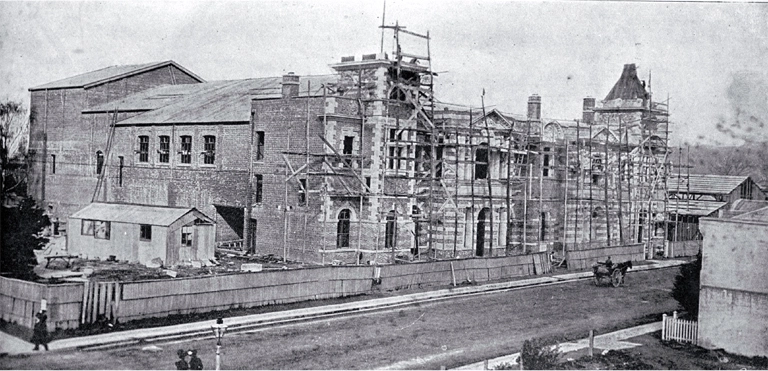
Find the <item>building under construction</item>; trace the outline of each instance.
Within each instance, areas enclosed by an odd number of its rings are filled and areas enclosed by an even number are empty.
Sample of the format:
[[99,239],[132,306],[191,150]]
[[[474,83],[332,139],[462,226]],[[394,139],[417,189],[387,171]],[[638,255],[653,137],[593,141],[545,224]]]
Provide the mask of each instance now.
[[[634,64],[625,65],[620,78],[603,101],[585,97],[583,116],[577,120],[542,119],[540,96],[529,96],[527,115],[514,115],[478,107],[445,104],[436,98],[429,35],[416,33],[397,25],[382,27],[394,35],[393,51],[346,58],[331,66],[335,74],[207,82],[173,63],[123,70],[113,76],[98,71],[33,89],[33,108],[46,113],[32,123],[35,170],[30,188],[53,212],[63,216],[92,201],[101,201],[197,208],[217,222],[216,241],[259,254],[275,254],[285,259],[322,263],[389,262],[476,256],[500,256],[550,250],[558,254],[574,249],[645,243],[648,256],[664,242],[668,192],[667,105],[653,100],[648,86],[638,78]],[[66,109],[64,98],[49,99],[50,90],[63,97],[69,89],[83,89],[84,105]],[[90,132],[91,140],[76,142],[67,137],[67,120]],[[130,84],[137,76],[151,80],[150,71],[171,82]],[[401,50],[405,38],[422,50]],[[70,119],[52,119],[59,105]],[[89,96],[109,97],[89,102]],[[99,87],[100,96],[88,92]]]

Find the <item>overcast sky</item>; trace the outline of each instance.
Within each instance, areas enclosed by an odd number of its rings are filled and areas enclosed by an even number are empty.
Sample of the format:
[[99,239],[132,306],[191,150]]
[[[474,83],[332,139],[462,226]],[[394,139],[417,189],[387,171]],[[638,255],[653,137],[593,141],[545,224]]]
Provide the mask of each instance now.
[[[435,92],[442,101],[479,106],[482,89],[486,90],[485,104],[509,113],[525,113],[528,94],[540,94],[544,117],[569,119],[580,118],[582,97],[604,98],[619,77],[624,63],[636,63],[641,80],[647,80],[652,71],[652,88],[655,100],[671,99],[672,144],[706,142],[729,143],[726,136],[717,132],[716,125],[752,125],[759,129],[752,132],[768,137],[764,124],[768,122],[768,4],[728,3],[529,2],[481,1],[386,1],[386,24],[398,22],[414,32],[430,32],[434,71],[440,72]],[[0,7],[0,100],[21,100],[28,105],[30,87],[112,65],[144,63],[172,59],[207,80],[276,76],[291,71],[301,75],[331,73],[329,66],[344,56],[379,52],[381,39],[382,1],[154,2],[1,2]],[[392,51],[391,33],[385,37],[385,51]],[[423,45],[412,45],[415,54],[422,54]]]

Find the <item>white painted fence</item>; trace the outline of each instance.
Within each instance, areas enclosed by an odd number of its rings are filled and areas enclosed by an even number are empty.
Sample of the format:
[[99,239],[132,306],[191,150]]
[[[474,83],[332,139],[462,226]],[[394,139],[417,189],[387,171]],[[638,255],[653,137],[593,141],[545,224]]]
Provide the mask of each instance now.
[[680,342],[687,342],[696,345],[697,343],[698,324],[697,321],[677,319],[677,312],[675,311],[671,317],[663,313],[662,336],[662,340],[674,340]]

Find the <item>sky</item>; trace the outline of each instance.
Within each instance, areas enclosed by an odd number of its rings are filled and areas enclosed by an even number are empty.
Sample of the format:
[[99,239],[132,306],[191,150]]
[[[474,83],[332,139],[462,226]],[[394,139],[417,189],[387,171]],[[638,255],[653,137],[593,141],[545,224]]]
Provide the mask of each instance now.
[[[342,57],[380,52],[382,11],[386,5],[385,24],[399,24],[414,32],[429,33],[433,70],[439,72],[434,91],[441,101],[480,107],[483,89],[485,106],[511,113],[526,113],[527,96],[538,93],[542,98],[542,116],[557,119],[580,119],[583,97],[604,98],[621,74],[624,63],[636,63],[641,80],[650,80],[654,100],[670,100],[671,145],[702,144],[739,144],[733,137],[768,140],[768,67],[768,3],[517,1],[322,1],[223,1],[82,2],[0,1],[0,101],[15,100],[28,105],[30,87],[113,65],[173,60],[209,81],[274,76],[292,72],[301,75],[332,73],[328,65],[339,62]],[[426,44],[404,42],[403,50],[426,54]],[[384,51],[392,52],[392,33],[384,36]]]

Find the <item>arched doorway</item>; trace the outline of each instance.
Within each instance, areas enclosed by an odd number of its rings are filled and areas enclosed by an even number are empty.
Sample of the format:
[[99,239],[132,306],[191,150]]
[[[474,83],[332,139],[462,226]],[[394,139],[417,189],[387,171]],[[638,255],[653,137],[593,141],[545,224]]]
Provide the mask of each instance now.
[[349,209],[344,209],[340,211],[338,216],[337,229],[337,248],[344,248],[350,246],[350,223],[351,213]]
[[476,256],[484,256],[484,251],[486,236],[486,224],[487,226],[490,211],[488,208],[484,208],[480,211],[477,222],[476,235]]

